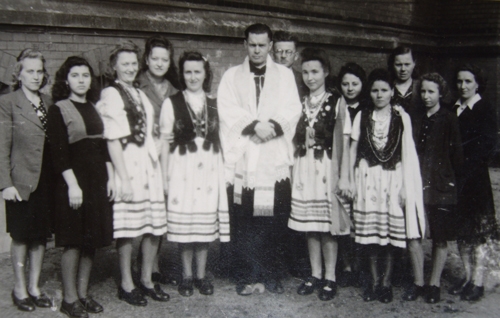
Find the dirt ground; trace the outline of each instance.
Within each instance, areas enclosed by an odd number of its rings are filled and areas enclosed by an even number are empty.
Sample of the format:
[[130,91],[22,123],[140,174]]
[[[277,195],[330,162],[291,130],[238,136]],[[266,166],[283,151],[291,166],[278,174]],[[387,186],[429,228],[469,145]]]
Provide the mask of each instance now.
[[[290,277],[284,280],[285,294],[277,295],[266,292],[244,297],[237,295],[233,284],[227,279],[214,277],[215,294],[211,296],[204,296],[197,293],[188,298],[180,296],[174,286],[164,284],[162,288],[172,296],[168,303],[161,303],[150,300],[147,307],[137,307],[131,306],[117,298],[117,283],[119,279],[119,271],[116,251],[113,247],[98,250],[90,284],[90,292],[105,308],[103,313],[90,316],[97,318],[115,317],[119,318],[138,317],[303,317],[489,317],[500,317],[500,245],[496,245],[490,244],[489,270],[485,279],[486,294],[480,302],[472,303],[460,301],[458,297],[446,294],[446,289],[461,276],[461,264],[455,243],[451,245],[448,258],[442,280],[441,302],[434,305],[427,304],[420,298],[414,302],[401,301],[402,288],[394,288],[394,301],[389,304],[374,302],[366,303],[361,298],[362,290],[351,287],[338,289],[338,294],[332,301],[324,302],[319,300],[316,294],[300,297],[295,291],[301,280]],[[58,308],[46,309],[38,309],[32,313],[24,313],[17,310],[12,304],[10,296],[13,284],[12,273],[9,253],[1,253],[0,258],[0,317],[65,317]],[[60,306],[62,291],[60,272],[60,261],[62,250],[58,248],[51,248],[49,244],[44,263],[40,285],[45,292],[54,299],[56,306]],[[500,216],[500,168],[492,168],[490,171],[494,192],[497,217]],[[430,267],[430,245],[427,240],[424,245],[426,256],[426,273]],[[163,248],[164,253],[170,253],[175,246],[167,243]],[[211,251],[217,253],[218,245],[213,245]]]

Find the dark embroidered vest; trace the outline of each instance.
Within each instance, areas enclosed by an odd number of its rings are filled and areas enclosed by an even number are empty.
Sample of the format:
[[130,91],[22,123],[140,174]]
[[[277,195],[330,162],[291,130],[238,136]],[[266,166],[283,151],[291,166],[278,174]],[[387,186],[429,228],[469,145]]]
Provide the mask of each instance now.
[[357,167],[361,159],[365,159],[370,167],[377,165],[381,165],[384,170],[395,170],[396,164],[401,161],[403,124],[400,116],[392,109],[387,143],[382,150],[376,150],[371,140],[374,122],[371,117],[373,111],[365,109],[361,113],[360,135],[357,153],[356,166]]
[[[189,110],[182,91],[181,91],[170,97],[173,107],[175,122],[173,131],[174,137],[170,148],[170,152],[174,152],[177,147],[179,147],[179,154],[184,155],[186,151],[193,152],[197,152],[197,147],[194,141],[196,137],[195,125],[192,121]],[[210,146],[212,146],[214,153],[218,153],[220,149],[219,130],[219,123],[216,99],[207,98],[207,118],[208,122],[206,126],[207,128],[203,136],[205,139],[203,145],[203,149],[207,151],[210,150]]]
[[139,107],[135,102],[131,100],[131,97],[120,84],[114,82],[109,85],[115,88],[119,93],[121,97],[124,104],[124,109],[126,112],[131,134],[128,136],[120,139],[123,147],[125,148],[128,143],[133,143],[139,146],[145,145],[144,144],[147,132],[146,121],[146,114],[142,103]]
[[[335,107],[338,99],[339,98],[331,94],[321,107],[316,117],[316,120],[313,125],[313,129],[315,130],[315,144],[312,148],[314,149],[314,157],[319,160],[323,158],[324,153],[326,152],[329,159],[333,158],[332,157],[333,133],[335,125],[336,119]],[[304,97],[303,104],[303,111],[296,128],[296,132],[293,141],[295,148],[295,157],[301,157],[305,156],[307,151],[306,136],[308,124],[307,111],[305,105],[306,102]]]

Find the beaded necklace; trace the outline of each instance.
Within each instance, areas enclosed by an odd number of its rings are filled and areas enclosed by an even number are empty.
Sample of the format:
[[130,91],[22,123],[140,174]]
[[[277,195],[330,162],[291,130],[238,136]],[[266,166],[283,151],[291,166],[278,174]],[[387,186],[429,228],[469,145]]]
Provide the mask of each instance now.
[[183,91],[184,99],[192,122],[194,127],[194,131],[197,137],[205,137],[206,133],[208,130],[208,117],[206,98],[207,97],[203,98],[203,106],[201,112],[197,113],[194,112],[191,105],[188,100],[188,96],[186,92],[187,91]]

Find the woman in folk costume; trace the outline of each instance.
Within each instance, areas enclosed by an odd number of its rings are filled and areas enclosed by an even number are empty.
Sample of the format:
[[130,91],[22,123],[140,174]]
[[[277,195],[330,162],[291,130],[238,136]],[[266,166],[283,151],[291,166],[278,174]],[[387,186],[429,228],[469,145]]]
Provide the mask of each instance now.
[[[179,89],[177,68],[174,62],[174,48],[171,42],[167,38],[158,34],[150,37],[146,40],[144,53],[142,56],[141,70],[136,78],[139,83],[139,88],[147,97],[154,109],[153,136],[159,154],[163,142],[160,137],[159,122],[162,103],[169,97],[177,93]],[[176,286],[179,284],[179,256],[175,254],[168,258],[164,271],[161,271],[159,265],[159,258],[157,254],[153,265],[152,281],[164,284],[168,283]],[[161,237],[158,249],[160,252],[163,237]],[[138,261],[142,257],[139,252]]]
[[[104,126],[104,136],[108,141],[108,150],[115,169],[115,179],[117,190],[113,211],[114,236],[119,255],[121,280],[117,296],[131,305],[140,306],[147,306],[146,295],[157,301],[169,301],[169,295],[163,292],[158,284],[154,284],[151,279],[154,259],[157,252],[160,236],[166,233],[167,222],[160,165],[152,133],[154,110],[145,94],[134,86],[139,66],[139,48],[129,40],[114,47],[110,55],[110,64],[115,81],[101,92],[101,98],[96,106],[103,120]],[[132,276],[131,264],[133,247],[133,238],[141,237],[142,262],[139,288],[136,288]]]
[[[223,242],[229,242],[229,220],[227,196],[224,175],[224,168],[218,132],[219,128],[216,100],[206,96],[210,89],[212,75],[209,62],[198,52],[184,52],[179,61],[181,84],[183,90],[172,96],[163,103],[160,121],[160,128],[164,141],[161,158],[165,193],[168,197],[168,207],[167,216],[169,224],[167,240],[179,243],[183,268],[183,277],[177,291],[183,296],[191,296],[193,292],[193,283],[202,295],[213,295],[214,288],[206,277],[205,273],[209,243],[219,238]],[[196,275],[194,279],[192,270],[193,256],[196,260]]]
[[[349,217],[336,194],[340,187],[341,193],[347,194],[349,188],[348,171],[349,131],[345,138],[344,126],[346,111],[345,104],[337,106],[338,97],[325,90],[325,80],[330,72],[330,65],[328,55],[321,49],[306,48],[301,52],[303,80],[309,89],[309,95],[305,97],[303,103],[304,107],[302,116],[299,121],[293,141],[296,148],[293,172],[292,199],[292,210],[288,225],[293,230],[306,232],[310,261],[313,275],[300,285],[297,291],[299,295],[307,295],[319,288],[319,298],[324,301],[333,299],[337,289],[335,273],[338,246],[336,236],[349,234],[350,230]],[[322,280],[322,258],[325,263],[325,281]],[[350,123],[345,126],[350,130]]]
[[[393,83],[389,73],[382,69],[376,69],[370,73],[368,87],[373,106],[363,110],[357,114],[352,125],[350,158],[351,162],[351,190],[355,195],[353,207],[354,211],[355,235],[356,242],[367,246],[372,281],[366,286],[363,296],[365,301],[378,300],[385,303],[392,302],[391,274],[393,263],[393,248],[405,248],[407,239],[417,239],[423,237],[425,229],[421,181],[418,160],[412,136],[411,122],[407,113],[399,106],[391,106],[390,102],[394,92]],[[381,280],[377,266],[379,257],[385,261],[385,270]]]
[[481,96],[485,90],[487,82],[484,71],[475,65],[466,63],[459,68],[455,78],[455,83],[460,97],[455,104],[455,109],[458,119],[463,148],[464,160],[459,182],[457,212],[460,221],[458,243],[458,247],[463,264],[465,277],[456,285],[449,290],[449,294],[460,295],[462,300],[475,301],[480,299],[484,294],[483,281],[488,259],[488,243],[499,238],[498,222],[496,218],[488,164],[495,152],[497,141],[497,122],[495,106]]
[[[364,69],[359,65],[353,62],[348,62],[342,66],[337,77],[339,80],[338,87],[342,95],[336,103],[347,108],[346,115],[346,125],[349,125],[348,134],[352,126],[352,121],[360,111],[367,106],[367,102],[364,97],[366,76]],[[361,265],[360,258],[362,254],[362,245],[354,243],[354,231],[352,226],[350,235],[344,235],[339,237],[339,260],[342,264],[342,269],[337,280],[338,286],[343,287],[353,286],[360,287],[360,275]],[[345,200],[342,196],[344,206],[352,221],[352,198],[349,192],[349,199]],[[350,146],[350,136],[347,136],[349,144]]]
[[55,105],[49,109],[47,133],[51,141],[51,147],[53,155],[54,169],[57,174],[55,191],[55,226],[56,246],[65,248],[61,258],[62,279],[64,290],[64,298],[60,310],[70,317],[88,317],[88,313],[98,313],[103,311],[103,307],[87,294],[89,280],[96,248],[111,245],[113,238],[113,214],[111,202],[114,198],[115,192],[114,174],[106,143],[102,136],[104,130],[102,121],[94,105],[99,97],[100,90],[95,80],[93,71],[88,61],[81,57],[71,56],[65,61],[56,74],[55,82],[52,88],[52,95]]

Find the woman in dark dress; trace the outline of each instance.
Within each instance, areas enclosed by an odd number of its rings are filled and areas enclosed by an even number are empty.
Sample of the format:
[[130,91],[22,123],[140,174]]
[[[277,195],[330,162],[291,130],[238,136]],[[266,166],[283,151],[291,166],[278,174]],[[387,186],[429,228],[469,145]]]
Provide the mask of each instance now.
[[498,228],[496,219],[491,185],[488,168],[488,161],[495,152],[497,135],[496,111],[493,105],[481,97],[486,85],[486,80],[481,69],[471,64],[465,64],[459,68],[456,77],[456,84],[460,97],[455,106],[458,119],[464,155],[464,163],[459,184],[458,209],[462,223],[458,244],[465,271],[465,278],[458,284],[450,289],[449,294],[460,295],[462,300],[478,300],[484,295],[483,279],[487,258],[486,242],[490,239],[498,238]]
[[89,313],[98,313],[104,309],[87,293],[89,278],[96,249],[112,244],[113,232],[111,201],[115,193],[113,178],[107,177],[113,173],[106,142],[102,137],[103,131],[103,124],[93,104],[99,98],[99,90],[93,76],[93,70],[87,61],[80,57],[72,56],[67,59],[56,73],[56,79],[51,93],[56,105],[50,108],[48,115],[48,131],[53,157],[54,169],[57,175],[55,193],[56,206],[55,211],[55,224],[56,246],[64,248],[61,263],[64,294],[61,311],[70,317],[87,317]]
[[[162,142],[160,142],[159,121],[162,105],[165,100],[179,91],[178,74],[176,66],[172,62],[174,59],[174,48],[172,44],[168,39],[161,35],[154,35],[146,40],[145,49],[142,59],[141,67],[141,71],[137,78],[139,84],[139,88],[145,93],[154,109],[154,120],[153,135],[158,152],[160,154]],[[167,266],[167,273],[160,271],[157,255],[153,264],[153,268],[152,281],[165,284],[169,283],[176,286],[180,281],[180,262],[178,253],[174,254]],[[157,250],[160,251],[161,245],[161,239]]]
[[[38,92],[47,82],[48,75],[45,69],[45,59],[40,52],[30,49],[25,49],[19,55],[15,66],[13,92],[3,96],[0,100],[0,156],[0,187],[6,207],[7,231],[11,236],[11,259],[14,272],[15,285],[11,295],[15,305],[22,311],[33,311],[36,307],[50,307],[51,303],[47,296],[42,294],[38,286],[47,237],[51,237],[50,228],[50,216],[52,208],[51,164],[50,153],[46,136],[46,112],[51,103],[50,98]],[[26,288],[25,267],[27,257],[29,257],[29,284]]]

